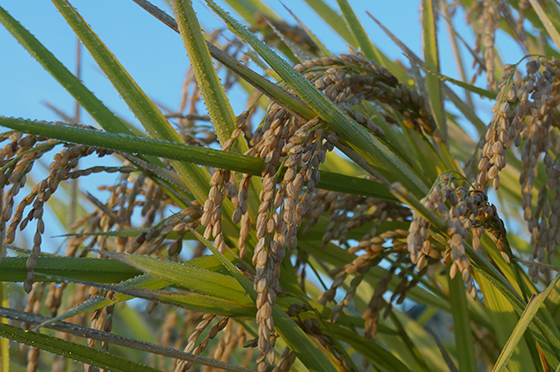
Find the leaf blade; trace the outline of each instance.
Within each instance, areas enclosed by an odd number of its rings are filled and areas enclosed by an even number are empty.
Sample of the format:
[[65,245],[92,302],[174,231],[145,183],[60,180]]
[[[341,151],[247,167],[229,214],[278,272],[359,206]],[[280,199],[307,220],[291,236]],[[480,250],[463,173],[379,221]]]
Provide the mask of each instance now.
[[[121,263],[115,261],[90,258],[56,257],[44,257],[42,256],[37,258],[37,262],[36,271],[48,275],[57,275],[77,279],[91,280],[94,275],[97,275],[96,280],[104,283],[119,282],[131,278],[141,273],[139,271]],[[0,281],[11,282],[22,282],[25,280],[27,271],[26,266],[27,257],[4,257],[0,263]],[[37,274],[37,281],[48,280]]]
[[556,46],[560,51],[560,34],[548,16],[539,2],[535,0],[529,0],[533,8],[537,14],[540,20],[543,24],[546,30],[556,45]]
[[[64,141],[126,152],[133,154],[140,151],[144,154],[179,160],[186,162],[225,169],[260,176],[264,164],[261,159],[233,153],[168,141],[157,140],[144,137],[139,137],[122,134],[114,134],[68,126],[47,124],[29,120],[0,117],[0,125],[23,132],[46,136]],[[321,179],[317,186],[328,190],[360,195],[365,195],[395,201],[396,199],[383,185],[366,179],[348,176],[333,172],[321,171]]]
[[383,60],[378,50],[372,43],[347,0],[337,0],[338,5],[342,13],[345,22],[348,28],[356,40],[362,52],[366,58],[375,60],[378,63],[384,66]]
[[[438,42],[436,31],[435,12],[433,0],[423,0],[423,31],[424,53],[424,57],[428,68],[439,73],[440,69]],[[426,88],[430,98],[429,102],[433,112],[434,118],[445,142],[447,143],[448,139],[446,120],[443,104],[443,96],[441,92],[441,83],[437,77],[429,74],[426,77]]]
[[545,290],[538,295],[534,295],[529,301],[517,324],[513,330],[505,346],[502,350],[498,359],[496,362],[492,371],[502,371],[505,367],[522,338],[529,325],[539,310],[544,301],[552,291],[556,285],[560,280],[560,275],[557,275],[555,279],[551,282]]
[[27,330],[5,324],[0,323],[0,336],[24,344],[66,357],[66,358],[75,360],[95,366],[117,372],[157,372],[156,369],[122,358],[116,355],[96,350],[92,348],[58,338]]
[[120,254],[115,252],[104,251],[101,253],[113,259],[131,266],[151,276],[174,284],[190,291],[201,293],[243,303],[250,303],[250,300],[246,299],[245,294],[245,290],[235,281],[231,280],[230,276],[188,265],[184,265],[166,260],[161,260],[146,256]]

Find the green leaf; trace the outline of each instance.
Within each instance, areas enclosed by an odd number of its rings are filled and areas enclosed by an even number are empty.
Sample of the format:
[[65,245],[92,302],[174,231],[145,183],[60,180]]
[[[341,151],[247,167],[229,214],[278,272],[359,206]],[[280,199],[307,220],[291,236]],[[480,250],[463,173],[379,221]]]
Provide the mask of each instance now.
[[449,100],[455,104],[455,105],[467,119],[469,119],[471,123],[475,126],[479,134],[483,134],[487,127],[478,117],[475,112],[458,97],[447,85],[443,84],[443,91],[446,96]]
[[[104,259],[88,258],[58,257],[38,257],[37,262],[36,271],[43,274],[61,276],[82,280],[93,280],[106,283],[119,282],[141,274],[138,270],[116,261]],[[11,282],[23,282],[27,274],[26,263],[27,257],[5,257],[0,262],[0,281]],[[53,281],[38,274],[35,279],[38,281]]]
[[[185,292],[157,291],[141,289],[123,290],[121,288],[121,293],[158,302],[172,304],[182,307],[189,310],[229,317],[254,317],[256,314],[256,309],[254,305],[225,299],[215,296],[190,292]],[[118,287],[115,291],[119,290]]]
[[[122,294],[127,296],[176,305],[190,310],[230,317],[243,316],[254,316],[256,313],[256,309],[252,301],[244,301],[240,302],[222,298],[217,296],[184,291],[168,291],[153,289],[139,288],[132,286],[99,284],[92,281],[75,280],[57,276],[48,277],[58,281],[66,281],[96,287],[104,290]],[[72,314],[78,315],[75,309]],[[47,323],[51,323],[56,320],[52,319]],[[80,308],[80,312],[83,312],[84,308]],[[89,304],[91,310],[92,304]],[[64,318],[68,317],[67,313]],[[167,284],[174,284],[170,282]]]
[[[10,370],[10,349],[9,340],[5,338],[0,338],[0,355],[2,371],[9,372]],[[8,290],[7,283],[1,281],[0,286],[0,305],[3,307],[9,307]],[[8,319],[0,318],[0,324],[8,324]],[[4,256],[0,258],[5,259]]]
[[531,5],[537,14],[540,20],[543,24],[546,30],[556,45],[557,48],[560,49],[560,34],[556,28],[552,23],[550,19],[545,11],[539,2],[535,0],[529,0]]
[[[153,139],[122,134],[115,134],[81,128],[76,126],[47,124],[29,120],[0,117],[0,125],[27,133],[32,133],[58,139],[72,143],[77,143],[136,154],[140,153],[188,162],[201,165],[225,168],[245,173],[255,174],[261,170],[263,162],[261,159],[196,146],[188,145],[181,141],[177,142]],[[239,166],[235,168],[229,168],[235,164]],[[230,158],[229,162],[223,161]]]
[[[117,293],[111,299],[104,297],[96,297],[82,303],[60,315],[50,320],[49,323],[55,321],[65,319],[77,315],[92,311],[117,303],[131,299],[133,296]],[[172,284],[166,281],[143,274],[120,283],[116,286],[123,287],[130,287],[138,289],[160,289]],[[190,260],[183,264],[194,266],[198,268],[213,271],[219,270],[222,266],[214,256],[203,256],[202,257]],[[118,263],[118,261],[108,260],[102,261]],[[98,284],[101,281],[97,280]]]
[[[476,273],[474,273],[477,281],[483,294],[487,307],[490,313],[490,317],[495,326],[495,337],[497,342],[500,347],[504,347],[511,332],[514,328],[518,318],[513,307],[504,297],[497,288],[493,287],[491,283]],[[518,344],[517,350],[513,359],[509,361],[508,367],[511,372],[519,371],[532,370],[533,368],[531,361],[523,357],[523,355],[529,355],[529,351],[526,344],[525,340],[521,340]]]
[[158,372],[158,370],[120,357],[116,355],[104,352],[69,341],[28,330],[24,330],[16,327],[0,323],[0,336],[20,343],[53,353],[57,354],[69,359],[75,360],[115,372]]
[[[231,137],[231,134],[236,127],[236,122],[235,115],[214,67],[210,54],[195,13],[190,0],[173,0],[173,4],[174,12],[183,42],[188,54],[190,63],[194,72],[199,89],[200,89],[210,117],[219,139],[222,144]],[[244,136],[239,136],[236,142],[235,148],[238,148],[238,152],[244,153],[248,150],[248,146]]]
[[[226,363],[216,360],[189,353],[182,352],[175,349],[147,342],[137,340],[94,329],[83,327],[75,324],[62,322],[56,322],[45,327],[81,337],[85,337],[136,350],[143,351],[142,355],[149,354],[155,354],[192,362],[198,364],[236,372],[256,372],[247,368]],[[45,317],[36,314],[23,312],[11,309],[0,307],[0,316],[30,324],[47,324]],[[101,353],[110,357],[114,358],[113,354]],[[39,335],[44,336],[44,335],[37,333]],[[76,345],[72,342],[71,345]]]
[[[444,4],[445,5],[440,8],[443,13],[442,17],[445,22],[454,56],[460,78],[464,82],[468,81],[467,74],[465,70],[465,62],[458,44],[458,39],[462,41],[464,45],[466,45],[452,22],[451,18],[456,14],[450,14],[450,10],[448,5]],[[465,92],[466,105],[469,109],[474,110],[474,107],[471,95],[469,91]]]
[[[41,324],[41,326],[82,314],[93,311],[124,301],[134,298],[133,296],[117,293],[111,298],[103,297],[101,296],[93,297],[57,316]],[[141,275],[118,284],[117,287],[132,287],[138,289],[146,288],[147,289],[161,289],[171,284],[171,283],[146,275]],[[117,262],[119,261],[107,260],[113,262]]]
[[[529,325],[530,329],[539,342],[541,348],[547,354],[547,358],[551,358],[550,362],[554,361],[558,362],[560,355],[560,340],[551,329],[556,325],[547,325],[537,313]],[[504,296],[517,314],[520,317],[526,307],[526,303],[521,300],[516,293],[513,292],[500,281],[486,271],[480,269],[476,263],[473,267],[490,283],[486,292],[490,293],[493,291]],[[520,354],[519,361],[524,364],[531,363],[522,355],[529,355],[529,352],[524,352]],[[508,329],[513,329],[516,323],[518,318],[509,320],[510,328]],[[502,298],[498,298],[495,303],[499,306],[507,306],[508,304],[504,304]],[[481,283],[481,279],[477,277],[477,282]],[[524,368],[522,371],[527,370]],[[505,316],[505,313],[501,315]]]
[[163,281],[167,281],[187,290],[247,304],[252,302],[245,297],[245,290],[235,281],[229,276],[196,267],[150,257],[131,254],[130,255],[120,254],[115,252],[103,251],[102,254],[120,262],[126,264]]
[[[0,117],[0,125],[20,131],[54,138],[72,143],[77,143],[136,154],[140,152],[144,154],[173,159],[196,164],[221,168],[260,176],[264,164],[261,159],[222,151],[179,143],[132,136],[121,134],[113,134],[71,126],[53,125],[29,120]],[[397,199],[381,184],[365,179],[351,177],[331,172],[321,171],[321,180],[316,187],[334,191],[380,198],[393,201]]]
[[481,97],[485,98],[494,99],[497,97],[497,92],[490,91],[485,89],[474,86],[474,85],[463,82],[444,75],[436,71],[429,68],[420,61],[420,60],[412,58],[410,63],[415,63],[421,68],[426,71],[427,75],[432,75],[438,78],[442,82],[449,82],[462,88],[470,92],[477,94]]
[[544,291],[537,295],[532,296],[525,309],[507,342],[494,366],[493,371],[501,371],[503,370],[520,342],[526,330],[536,315],[540,307],[559,281],[560,281],[560,275],[557,275],[555,278]]
[[[421,359],[427,366],[430,371],[441,371],[446,370],[447,366],[440,352],[436,342],[431,336],[428,331],[414,320],[410,318],[407,314],[397,310],[391,311],[394,315],[391,319],[392,323],[396,320],[402,324],[402,330],[405,330],[410,339],[413,344],[414,348],[413,352],[417,353],[415,359],[423,358]],[[403,342],[402,337],[398,337],[389,335],[383,335],[384,339],[393,338],[394,340],[392,344],[394,350],[398,350],[398,346],[394,345],[402,345]]]
[[[190,0],[173,0],[173,6],[182,39],[187,52],[199,88],[202,94],[208,112],[219,140],[222,146],[231,138],[232,132],[236,129],[237,123],[233,110],[215,69],[205,40]],[[248,207],[251,218],[257,219],[259,203],[258,196],[263,188],[257,178],[252,177],[250,181]],[[243,154],[250,150],[244,135],[239,135],[232,146],[233,151]]]
[[[430,69],[439,73],[440,69],[439,64],[439,53],[435,17],[434,0],[423,0],[422,4],[423,14],[423,33],[424,55],[426,66]],[[432,75],[426,75],[426,88],[430,98],[429,101],[434,118],[445,142],[447,142],[448,137],[445,113],[443,105],[443,97],[441,91],[441,83],[437,77]]]
[[226,0],[227,3],[242,17],[249,23],[253,26],[257,25],[256,24],[256,15],[259,13],[264,15],[273,19],[277,19],[278,17],[275,12],[271,10],[268,6],[264,4],[259,0]]
[[[118,312],[114,313],[118,318],[120,320],[113,323],[114,327],[121,327],[126,330],[126,334],[135,339],[141,340],[152,343],[157,342],[157,335],[153,330],[153,328],[149,318],[144,317],[145,313],[144,309],[138,307],[133,305],[131,307],[128,303],[124,303],[118,306]],[[117,329],[115,333],[120,334]]]
[[[392,311],[389,315],[391,322],[397,328],[398,336],[398,343],[403,344],[403,351],[402,356],[406,355],[407,351],[412,357],[411,362],[414,361],[416,368],[420,371],[424,372],[428,372],[429,369],[426,363],[426,359],[432,361],[432,358],[428,358],[427,352],[434,354],[434,348],[426,347],[428,345],[420,345],[427,350],[420,352],[419,348],[415,345],[408,333],[408,329],[405,329],[402,324],[399,320],[395,313],[397,313]],[[420,341],[417,338],[416,341]]]
[[312,58],[305,52],[301,50],[297,44],[296,44],[272,23],[269,20],[265,19],[266,23],[272,30],[277,37],[281,40],[283,44],[278,47],[281,52],[284,52],[286,46],[296,59],[297,60],[293,62],[297,62],[302,63],[307,60]]
[[475,352],[475,348],[468,309],[468,301],[464,283],[462,279],[461,275],[456,275],[453,279],[449,278],[449,294],[452,311],[454,330],[456,350],[458,350],[457,355],[460,371],[468,371],[477,372],[477,366]]
[[373,60],[382,65],[385,66],[383,59],[376,47],[372,43],[347,0],[337,0],[338,5],[342,13],[345,22],[348,28],[351,32],[356,40],[364,56],[368,59]]

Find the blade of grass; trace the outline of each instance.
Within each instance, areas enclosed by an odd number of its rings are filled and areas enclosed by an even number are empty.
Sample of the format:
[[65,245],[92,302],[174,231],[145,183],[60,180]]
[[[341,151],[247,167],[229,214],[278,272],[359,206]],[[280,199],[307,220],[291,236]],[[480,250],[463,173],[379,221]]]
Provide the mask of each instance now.
[[[421,326],[416,321],[406,314],[393,308],[392,312],[402,325],[402,328],[405,329],[418,352],[431,371],[443,371],[446,367],[446,363],[439,350],[436,343],[432,338],[426,329]],[[386,340],[386,344],[393,350],[401,350],[401,346],[403,342],[401,336],[383,335],[383,339]],[[410,348],[406,347],[406,351]]]
[[457,96],[453,90],[449,88],[446,84],[443,84],[443,91],[446,96],[449,100],[455,104],[455,105],[461,112],[475,127],[479,135],[481,136],[487,128],[485,124],[478,117],[474,111]]
[[467,296],[464,283],[460,275],[456,275],[453,279],[449,278],[449,294],[453,319],[455,342],[460,371],[466,371],[477,372],[477,359],[475,355],[475,347],[472,333],[470,315],[469,317]]
[[[60,315],[50,320],[50,322],[65,319],[70,317],[88,312],[134,298],[130,296],[118,293],[110,299],[105,297],[97,297],[80,304]],[[149,289],[160,289],[170,285],[172,283],[162,280],[144,274],[139,276],[132,278],[118,284],[117,285],[121,287],[129,287]],[[203,256],[201,257],[184,262],[185,265],[193,266],[197,268],[212,271],[218,271],[223,267],[214,256]],[[105,262],[111,262],[118,263],[117,261],[109,260]],[[65,273],[63,274],[67,277],[71,277]],[[26,270],[24,266],[22,270]],[[100,281],[96,279],[99,284]]]
[[[447,3],[443,3],[442,6],[444,14],[443,15],[448,33],[454,56],[455,62],[462,82],[467,82],[468,80],[466,73],[462,55],[457,41],[458,33],[452,22],[450,18],[449,9],[450,5]],[[465,94],[466,104],[469,109],[474,110],[474,106],[470,92],[466,91]]]
[[558,49],[560,50],[560,34],[556,28],[552,23],[550,19],[539,2],[535,0],[529,0],[532,6],[549,35],[552,39]]
[[146,256],[122,254],[108,251],[103,251],[99,253],[111,258],[159,279],[165,281],[169,282],[193,292],[210,295],[237,302],[247,303],[245,296],[245,290],[235,281],[230,276],[198,268],[194,266],[189,266],[167,260],[161,260]]
[[47,278],[62,282],[69,282],[91,286],[108,291],[119,293],[132,297],[176,305],[190,310],[230,317],[243,316],[254,316],[256,313],[256,309],[252,301],[248,300],[241,302],[223,298],[216,296],[188,291],[168,291],[155,289],[137,288],[129,286],[103,284],[90,281],[78,280],[57,276],[46,276]]
[[469,92],[475,93],[484,98],[488,98],[492,100],[497,97],[497,92],[490,91],[485,89],[481,88],[475,86],[447,76],[429,68],[416,58],[411,59],[411,63],[415,63],[421,68],[429,75],[432,75],[436,77],[442,82],[449,82],[464,89]]
[[[229,169],[234,163],[239,165],[235,171],[254,174],[263,160],[255,158],[185,144],[183,141],[177,142],[151,139],[144,137],[131,136],[123,134],[115,134],[81,128],[73,126],[47,124],[29,120],[0,117],[0,125],[27,133],[33,133],[51,138],[56,138],[73,143],[77,143],[136,154],[142,153],[172,159],[176,159],[192,163],[202,165],[220,167]],[[229,158],[232,162],[222,161]]]
[[293,42],[279,30],[267,19],[265,19],[266,23],[285,45],[297,59],[299,63],[303,63],[306,60],[312,58],[307,55]]
[[[146,342],[124,337],[107,332],[84,327],[70,323],[62,322],[57,322],[46,326],[48,328],[82,337],[90,338],[133,349],[140,350],[146,353],[162,355],[182,360],[186,360],[194,363],[236,372],[255,372],[253,370],[193,354],[180,351],[170,348]],[[4,317],[29,323],[41,325],[46,323],[47,318],[36,314],[27,313],[11,309],[4,308],[0,308],[0,317]],[[106,356],[107,353],[100,352]]]
[[[483,279],[477,273],[473,273],[476,279],[479,284],[489,311],[491,320],[495,325],[495,336],[500,347],[504,347],[510,334],[518,320],[518,318],[513,307],[488,280]],[[534,368],[531,362],[522,357],[530,354],[527,346],[525,340],[521,340],[518,344],[517,350],[513,358],[509,360],[508,367],[511,372],[520,371],[531,370]]]
[[[103,260],[91,258],[53,257],[37,257],[37,263],[36,270],[44,274],[53,275],[57,275],[75,279],[92,280],[109,283],[122,281],[130,278],[139,275],[139,271],[119,262],[110,260]],[[22,282],[25,280],[27,273],[26,265],[27,257],[6,257],[0,263],[0,281],[9,282]],[[37,275],[36,281],[51,281],[41,275]]]
[[278,16],[270,8],[258,0],[226,0],[226,3],[232,7],[238,14],[250,24],[255,27],[256,23],[256,15],[260,13],[277,20]]
[[494,366],[493,371],[502,371],[510,359],[521,340],[530,323],[536,315],[540,307],[559,281],[560,279],[560,275],[557,275],[556,277],[542,293],[532,296],[518,322],[501,352],[499,357]]
[[[374,60],[382,66],[388,69],[399,81],[408,86],[412,86],[412,79],[407,74],[402,65],[396,62],[392,61],[373,44],[365,32],[360,22],[351,8],[347,0],[337,0],[338,3],[345,21],[348,25],[349,29],[355,37],[365,57]],[[369,12],[365,12],[369,15]]]
[[[442,142],[433,140],[431,146],[432,150],[439,156],[440,160],[444,165],[444,168],[439,170],[452,169],[456,169],[456,166],[449,152],[448,147],[445,143],[445,141]],[[404,52],[407,57],[417,63],[421,63],[420,59],[403,43],[397,38],[374,17],[368,12],[367,13],[383,30]],[[423,97],[430,102],[430,97],[428,96]],[[411,64],[413,68],[416,67],[415,64]],[[422,82],[418,82],[418,84],[425,83],[423,80]],[[443,99],[441,106],[443,110]],[[429,92],[425,93],[428,94]]]
[[161,112],[157,107],[154,102],[149,99],[132,78],[112,53],[108,49],[70,3],[65,0],[53,0],[53,3],[66,21],[72,28],[102,70],[122,97],[132,111],[148,132],[151,137],[159,139],[172,140],[176,142],[183,142],[181,137],[172,127]]
[[408,350],[413,356],[418,367],[419,371],[429,372],[430,370],[426,363],[424,359],[426,355],[426,352],[421,353],[411,339],[407,333],[407,330],[403,326],[394,312],[391,311],[390,315],[391,321],[396,327],[398,331],[398,334],[400,339]]
[[[529,328],[532,332],[534,336],[539,342],[541,347],[551,362],[557,363],[560,359],[560,340],[551,329],[556,325],[549,325],[541,319],[538,313],[529,324]],[[487,292],[494,291],[501,296],[496,299],[497,306],[504,306],[502,296],[504,296],[517,314],[516,318],[511,320],[509,329],[513,330],[525,308],[527,304],[512,292],[508,290],[506,286],[486,271],[481,269],[477,264],[473,264],[473,268],[485,278],[489,283]],[[518,361],[523,362],[530,362],[531,360],[527,358],[520,357]],[[525,351],[520,355],[530,355],[529,351]],[[477,276],[477,282],[481,283],[479,280],[481,276]],[[532,365],[528,370],[535,369]],[[529,367],[525,364],[524,368]],[[507,339],[509,332],[505,338]],[[521,369],[524,371],[528,369]]]
[[[439,53],[436,26],[434,0],[423,0],[422,4],[423,16],[423,33],[424,55],[426,66],[433,71],[440,72],[439,61]],[[441,133],[444,143],[448,143],[448,137],[445,113],[443,105],[443,97],[441,91],[441,83],[437,77],[432,75],[427,75],[425,80],[427,91],[430,97],[429,103],[431,107],[433,116]]]
[[366,358],[381,371],[394,372],[410,372],[410,369],[400,360],[374,340],[369,340],[346,328],[334,324],[329,327],[333,334],[342,341],[347,343]]
[[[263,163],[261,159],[187,144],[119,134],[113,134],[71,126],[47,124],[30,120],[0,117],[0,125],[23,132],[36,134],[73,143],[77,143],[136,154],[141,151],[143,154],[179,160],[200,165],[210,166],[260,176],[262,172]],[[334,191],[381,198],[393,201],[397,200],[383,185],[369,180],[325,171],[321,171],[321,180],[317,187]]]
[[[236,127],[236,120],[233,110],[215,69],[195,13],[190,0],[173,0],[173,6],[174,12],[183,42],[187,52],[195,77],[204,99],[205,104],[219,140],[222,144],[229,138]],[[239,152],[244,153],[248,150],[248,146],[244,136],[239,136],[234,147]]]
[[[236,129],[237,123],[233,110],[215,69],[198,21],[190,0],[173,0],[173,8],[182,39],[188,55],[199,88],[202,94],[206,107],[219,140],[222,146],[231,138],[232,132]],[[248,210],[252,219],[256,220],[260,201],[258,197],[262,189],[258,178],[252,177],[250,181],[248,204]],[[246,153],[249,149],[245,136],[239,135],[232,146],[233,150],[239,153]]]
[[[2,371],[9,372],[10,368],[10,350],[9,339],[5,338],[0,338],[0,354]],[[0,282],[0,295],[1,303],[0,303],[2,307],[9,307],[8,292],[7,282]],[[0,318],[0,324],[8,324],[8,320],[4,318]],[[4,262],[5,258],[0,257]]]
[[[436,171],[434,164],[439,163],[439,160],[434,158],[435,154],[426,146],[423,135],[409,129],[401,124],[402,131],[394,129],[393,125],[386,122],[383,116],[375,106],[375,105],[369,102],[361,102],[365,109],[365,114],[376,124],[381,127],[385,134],[384,138],[388,143],[391,149],[407,148],[407,151],[398,153],[402,158],[412,169],[422,169],[416,173],[425,183],[429,183],[437,177]],[[419,149],[417,144],[413,142],[413,139],[417,139],[422,142]]]
[[347,0],[337,0],[337,3],[341,11],[342,15],[347,27],[353,35],[364,56],[368,59],[373,60],[386,67],[383,58],[377,49],[372,43],[365,31],[363,27]]
[[92,348],[58,338],[0,323],[0,336],[11,340],[59,355],[69,359],[75,360],[115,372],[157,372],[158,370],[120,357],[116,355],[96,350]]
[[[78,315],[90,312],[134,298],[135,297],[123,294],[117,292],[112,298],[110,298],[99,296],[91,298],[55,317],[47,320],[40,325],[41,327],[51,323]],[[141,275],[115,285],[121,287],[128,287],[150,289],[160,289],[172,284],[147,275]]]
[[491,99],[495,98],[497,94],[493,92],[453,79],[439,73],[434,70],[428,69],[418,56],[402,42],[393,34],[381,23],[372,15],[368,11],[367,15],[368,14],[374,21],[391,39],[396,44],[402,49],[405,55],[411,62],[417,65],[422,68],[428,73],[434,74],[439,77],[441,81],[449,81],[465,89],[470,92],[476,93],[482,97],[486,97]]
[[144,316],[145,312],[144,309],[133,306],[123,302],[118,308],[118,311],[113,314],[119,318],[113,325],[121,327],[126,331],[121,333],[115,328],[115,333],[122,335],[131,335],[128,337],[138,340],[142,340],[146,342],[155,343],[157,339],[157,334],[153,330],[151,322]]
[[429,331],[434,340],[437,344],[440,351],[445,361],[450,372],[460,372],[459,370],[454,363],[451,357],[440,340],[436,333],[430,328],[429,327]]

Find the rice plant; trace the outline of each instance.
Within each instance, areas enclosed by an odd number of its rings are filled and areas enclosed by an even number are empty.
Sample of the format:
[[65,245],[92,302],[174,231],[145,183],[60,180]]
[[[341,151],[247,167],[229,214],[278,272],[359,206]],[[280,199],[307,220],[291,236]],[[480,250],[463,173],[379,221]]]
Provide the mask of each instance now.
[[[0,22],[97,122],[94,127],[62,117],[61,122],[44,122],[1,116],[0,182],[2,189],[0,224],[0,338],[1,371],[265,371],[560,371],[560,290],[556,250],[560,242],[559,100],[560,96],[560,7],[551,0],[420,1],[423,53],[419,57],[390,32],[399,25],[378,23],[373,4],[370,16],[403,51],[402,60],[390,60],[366,33],[347,0],[337,0],[337,10],[320,0],[304,1],[349,44],[347,54],[331,52],[293,8],[294,21],[282,20],[262,0],[227,0],[239,21],[212,0],[204,2],[230,29],[203,32],[190,0],[171,0],[163,11],[145,0],[133,1],[180,35],[191,64],[186,75],[179,110],[167,110],[148,97],[68,0],[51,1],[138,120],[130,124],[109,109],[20,23],[0,7]],[[437,28],[447,27],[455,51],[461,80],[441,74]],[[456,46],[465,42],[455,25],[459,9],[477,37],[467,59]],[[55,223],[67,227],[64,247],[55,253],[44,250],[44,238]],[[507,35],[526,56],[513,62],[498,53],[495,34]],[[85,177],[103,177],[108,198],[103,201],[89,193]],[[233,87],[247,91],[246,107],[236,115],[230,101]],[[481,100],[493,101],[491,112],[484,112]],[[44,218],[49,209],[60,221]],[[85,158],[94,158],[95,166],[85,166]]]

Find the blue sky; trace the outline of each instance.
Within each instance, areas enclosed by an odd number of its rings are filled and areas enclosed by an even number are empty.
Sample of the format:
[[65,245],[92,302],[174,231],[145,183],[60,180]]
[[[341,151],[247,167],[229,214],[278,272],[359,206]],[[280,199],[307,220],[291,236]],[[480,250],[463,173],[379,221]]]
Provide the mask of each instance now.
[[[179,36],[151,16],[131,1],[100,1],[72,0],[73,4],[149,96],[175,109],[179,103],[182,80],[188,65],[188,59]],[[42,103],[49,102],[68,112],[73,111],[73,99],[17,42],[4,28],[0,26],[0,42],[3,52],[0,58],[0,115],[47,120],[58,120],[57,116]],[[421,26],[419,16],[419,2],[415,0],[404,0],[392,2],[349,0],[374,43],[390,57],[405,60],[400,50],[365,13],[367,9],[416,53],[421,56]],[[3,7],[38,38],[45,46],[71,70],[75,70],[75,53],[76,37],[52,4],[47,1],[30,0],[4,2]],[[86,51],[83,55],[82,80],[102,101],[117,113],[132,121],[133,116]],[[301,0],[285,0],[284,4],[288,7],[335,53],[346,53],[344,42]],[[193,1],[203,27],[209,30],[223,27],[223,23],[200,1]],[[457,76],[452,54],[442,53],[443,72],[452,76]],[[279,1],[268,1],[269,5],[291,23],[295,23]],[[450,51],[445,30],[442,26],[440,41],[445,50]],[[472,42],[472,33],[465,32],[462,36]],[[163,1],[156,2],[158,6],[170,11]],[[327,1],[332,7],[336,9],[336,1]],[[459,15],[462,22],[465,16]],[[87,115],[83,120],[88,123]]]

